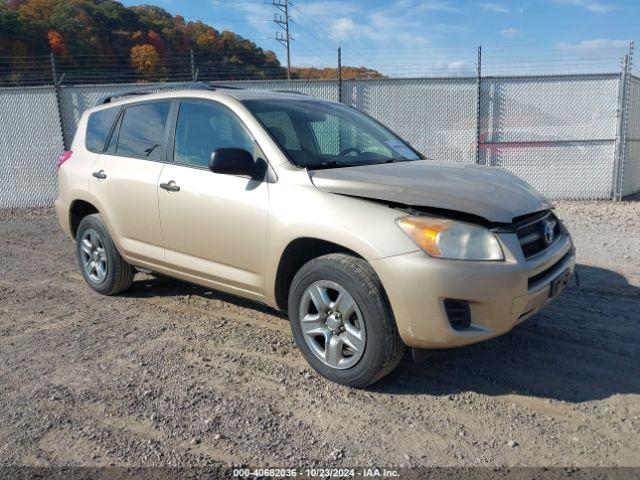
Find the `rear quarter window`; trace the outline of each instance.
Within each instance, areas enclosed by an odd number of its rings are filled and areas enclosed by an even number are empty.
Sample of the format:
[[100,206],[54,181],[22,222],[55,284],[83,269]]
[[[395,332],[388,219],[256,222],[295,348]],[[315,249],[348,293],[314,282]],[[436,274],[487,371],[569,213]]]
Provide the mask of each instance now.
[[101,110],[91,113],[88,119],[85,144],[88,150],[97,153],[103,152],[106,142],[115,120],[120,110],[120,107]]

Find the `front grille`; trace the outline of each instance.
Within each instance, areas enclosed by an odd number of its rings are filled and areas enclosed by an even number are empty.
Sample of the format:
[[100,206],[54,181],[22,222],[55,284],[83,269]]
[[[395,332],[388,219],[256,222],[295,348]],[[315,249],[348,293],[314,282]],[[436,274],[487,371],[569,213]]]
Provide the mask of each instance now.
[[[550,212],[540,218],[536,219],[521,226],[516,231],[524,256],[527,259],[544,251],[557,241],[561,233],[561,228],[560,223],[556,217]],[[551,241],[549,241],[546,230],[548,227],[551,232]]]
[[561,267],[567,260],[567,259],[573,255],[573,250],[569,250],[563,257],[548,268],[537,274],[533,276],[528,279],[528,288],[530,289],[535,286],[540,282],[544,280],[548,277],[558,272]]

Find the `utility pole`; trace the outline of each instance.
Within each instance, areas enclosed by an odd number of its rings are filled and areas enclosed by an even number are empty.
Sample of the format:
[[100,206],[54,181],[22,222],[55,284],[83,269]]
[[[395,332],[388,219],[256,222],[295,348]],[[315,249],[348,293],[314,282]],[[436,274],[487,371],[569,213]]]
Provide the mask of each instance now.
[[476,117],[476,164],[480,164],[480,160],[481,126],[481,122],[482,108],[481,104],[482,92],[482,47],[478,45],[477,54],[477,101],[476,108],[477,106]]
[[291,76],[290,45],[291,40],[289,24],[294,21],[290,18],[288,8],[291,3],[289,0],[272,0],[273,5],[277,8],[280,13],[274,13],[274,22],[282,28],[285,33],[277,32],[275,38],[278,42],[285,46],[287,54],[287,80],[290,80]]

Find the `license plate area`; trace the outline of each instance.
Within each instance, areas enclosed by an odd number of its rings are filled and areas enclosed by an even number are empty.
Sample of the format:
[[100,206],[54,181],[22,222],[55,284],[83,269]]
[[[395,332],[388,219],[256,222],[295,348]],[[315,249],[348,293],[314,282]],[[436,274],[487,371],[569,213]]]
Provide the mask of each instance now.
[[549,297],[552,298],[556,297],[564,288],[569,282],[571,277],[571,273],[569,269],[566,269],[556,278],[550,283]]

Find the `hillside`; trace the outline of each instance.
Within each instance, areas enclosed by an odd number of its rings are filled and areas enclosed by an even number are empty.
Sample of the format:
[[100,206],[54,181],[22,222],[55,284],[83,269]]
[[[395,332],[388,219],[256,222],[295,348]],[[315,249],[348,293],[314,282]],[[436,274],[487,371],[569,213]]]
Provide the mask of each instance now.
[[[333,79],[337,78],[338,74],[337,68],[320,68],[322,69],[311,67],[292,67],[292,77],[302,79]],[[360,67],[342,66],[342,78],[345,79],[370,78],[383,78],[384,75],[375,70],[364,67]]]
[[[200,78],[281,78],[285,72],[273,52],[259,48],[252,42],[228,31],[221,32],[201,22],[189,22],[180,16],[173,16],[161,8],[153,6],[125,7],[118,2],[110,0],[9,0],[0,4],[0,56],[22,57],[55,54],[68,82],[147,80],[187,80],[191,78],[190,50],[194,51]],[[0,74],[17,82],[26,81],[36,82],[51,73],[39,70],[40,63],[48,63],[45,59],[37,65],[31,60],[17,60],[1,63]]]
[[[220,31],[200,21],[187,21],[181,16],[174,16],[158,6],[126,7],[114,0],[0,0],[0,58],[0,83],[6,85],[51,83],[51,70],[48,55],[54,53],[59,74],[65,74],[64,83],[95,83],[137,81],[183,81],[192,79],[192,50],[195,69],[199,80],[264,79],[286,77],[286,72],[273,51],[260,48],[255,43],[229,31]],[[298,69],[291,74],[295,78],[326,78],[330,69]],[[372,76],[373,72],[361,67],[352,71],[363,71],[363,76]]]

